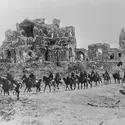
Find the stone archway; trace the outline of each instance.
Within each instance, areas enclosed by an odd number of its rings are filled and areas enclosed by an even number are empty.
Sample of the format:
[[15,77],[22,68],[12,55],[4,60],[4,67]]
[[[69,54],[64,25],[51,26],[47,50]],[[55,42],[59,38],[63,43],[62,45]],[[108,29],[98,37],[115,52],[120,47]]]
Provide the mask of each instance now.
[[79,60],[84,61],[85,59],[85,54],[83,52],[79,51],[77,53],[77,60]]
[[103,52],[102,48],[98,48],[96,52],[96,57],[98,60],[102,60],[102,56]]

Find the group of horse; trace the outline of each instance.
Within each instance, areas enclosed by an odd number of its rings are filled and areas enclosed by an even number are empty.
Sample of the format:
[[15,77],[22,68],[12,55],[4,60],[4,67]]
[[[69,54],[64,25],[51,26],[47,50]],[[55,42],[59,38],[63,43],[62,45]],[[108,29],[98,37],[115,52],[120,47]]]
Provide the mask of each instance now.
[[20,89],[24,86],[25,87],[24,92],[31,92],[33,87],[36,87],[36,92],[40,92],[41,90],[41,86],[45,86],[44,87],[43,91],[45,92],[47,87],[48,86],[50,93],[52,89],[53,86],[53,91],[59,90],[61,85],[63,85],[65,86],[65,90],[69,90],[82,89],[84,86],[84,89],[86,89],[90,87],[91,88],[94,86],[98,87],[96,86],[100,85],[107,84],[111,83],[112,78],[114,78],[115,83],[120,83],[121,80],[122,82],[122,84],[125,80],[124,76],[122,79],[121,77],[119,73],[120,72],[113,73],[111,79],[111,73],[110,75],[107,71],[101,75],[99,73],[92,70],[90,73],[87,73],[86,71],[78,73],[72,72],[65,77],[60,77],[62,76],[58,73],[57,73],[54,78],[52,73],[51,73],[47,76],[43,76],[43,78],[41,79],[36,80],[35,75],[30,75],[33,77],[26,77],[26,75],[24,75],[21,79],[23,80],[20,83],[16,80],[9,74],[8,73],[6,78],[4,78],[0,77],[0,84],[2,87],[3,92],[4,90],[4,95],[7,93],[9,96],[9,91],[13,91],[13,93],[17,93],[17,98],[19,98]]
[[[27,92],[30,92],[32,87],[36,87],[36,92],[42,91],[41,90],[41,85],[45,87],[44,88],[43,91],[45,92],[47,87],[48,87],[50,92],[51,92],[52,88],[53,88],[54,93],[55,91],[60,89],[60,86],[65,86],[65,90],[69,90],[82,89],[82,88],[86,89],[90,87],[91,89],[93,86],[97,86],[96,87],[101,84],[101,86],[104,82],[104,84],[108,84],[111,83],[112,78],[111,77],[111,76],[107,71],[101,75],[99,73],[95,72],[93,70],[89,73],[86,72],[86,71],[78,73],[72,72],[65,77],[62,77],[58,74],[60,73],[56,73],[59,75],[55,75],[55,77],[54,78],[52,72],[51,74],[47,76],[43,76],[43,78],[36,81],[34,77],[34,80],[26,79],[28,78],[23,79],[23,83],[25,84],[25,89],[24,91],[25,93],[27,89]],[[112,76],[115,82],[116,83],[120,83],[120,79],[121,80],[123,81],[124,80],[120,77],[119,73],[113,73]]]

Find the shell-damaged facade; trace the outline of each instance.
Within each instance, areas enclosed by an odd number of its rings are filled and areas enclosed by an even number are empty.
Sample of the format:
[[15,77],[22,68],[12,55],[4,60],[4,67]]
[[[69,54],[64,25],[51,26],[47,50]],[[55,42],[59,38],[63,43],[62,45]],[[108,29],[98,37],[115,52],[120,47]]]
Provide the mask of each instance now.
[[71,61],[69,62],[75,61],[76,42],[75,33],[75,28],[72,26],[71,26],[60,28],[60,20],[56,19],[54,19],[52,24],[47,24],[45,23],[45,19],[37,19],[33,20],[25,19],[24,21],[19,24],[18,22],[16,25],[16,32],[14,29],[13,31],[11,30],[10,29],[5,32],[5,39],[2,46],[1,45],[2,50],[1,54],[3,59],[7,59],[11,60],[12,63],[15,63],[24,62],[30,59],[40,59],[46,61],[50,61],[54,62],[58,60],[61,61]]
[[76,44],[75,30],[74,26],[60,27],[60,20],[56,19],[53,19],[53,23],[51,24],[47,24],[46,25],[45,20],[44,18],[42,19],[38,19],[32,20],[26,19],[22,22],[16,24],[16,30],[10,30],[10,29],[5,32],[5,39],[0,49],[0,58],[1,56],[0,62],[3,62],[8,61],[12,63],[19,63],[37,61],[43,62],[47,61],[58,64],[57,62],[66,61],[66,63],[69,62],[74,62],[76,63],[80,61],[84,64],[88,67],[95,66],[98,68],[110,69],[112,67],[121,65],[121,61],[123,65],[125,68],[125,33],[124,28],[122,29],[120,34],[119,37],[119,48],[111,48],[109,44],[105,43],[99,43],[88,45],[88,50],[87,50],[83,48],[76,48]]

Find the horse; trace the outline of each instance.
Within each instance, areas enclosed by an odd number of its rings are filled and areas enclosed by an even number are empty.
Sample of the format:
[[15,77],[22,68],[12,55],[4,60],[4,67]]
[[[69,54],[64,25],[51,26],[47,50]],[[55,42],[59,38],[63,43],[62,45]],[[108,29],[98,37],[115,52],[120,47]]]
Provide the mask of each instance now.
[[104,80],[104,84],[108,83],[110,81],[111,84],[111,80],[110,76],[105,73],[103,74],[102,75]]
[[96,74],[96,79],[99,84],[103,83],[102,82],[102,79],[100,75],[96,72],[95,76]]
[[2,88],[4,92],[4,96],[6,93],[9,95],[9,87],[10,89],[9,81],[6,79],[0,77],[0,83],[2,84]]
[[[66,91],[67,89],[70,90],[71,89],[72,91],[72,79],[71,78],[67,76],[66,78],[64,77],[63,76],[63,80],[66,86],[66,90],[65,88]],[[69,87],[70,87],[70,88],[69,89]]]
[[24,82],[25,86],[24,94],[26,91],[27,89],[27,93],[30,92],[31,92],[32,84],[31,80],[29,78],[25,78],[23,82]]
[[88,88],[88,82],[87,73],[86,75],[81,72],[80,75],[81,76],[77,76],[79,84],[78,82],[78,88],[79,90],[79,85],[81,82],[81,90],[83,87],[83,83],[84,85],[84,89],[87,88]]
[[11,83],[9,85],[11,86],[9,87],[12,93],[13,90],[13,94],[16,92],[15,87],[19,85],[19,89],[23,88],[22,87],[22,83],[17,82],[17,81],[12,78],[7,80]]
[[115,81],[115,85],[117,80],[118,82],[119,85],[120,83],[120,79],[121,81],[120,74],[116,73],[113,73],[112,75]]
[[89,82],[91,89],[92,87],[93,77],[92,79],[91,74],[88,73],[88,84]]
[[40,85],[41,87],[41,81],[43,80],[39,79],[38,82],[37,81],[35,85],[36,89],[36,93],[41,91]]
[[49,88],[49,92],[51,92],[51,86],[55,87],[54,88],[54,92],[55,92],[56,84],[55,80],[50,80],[50,78],[45,76],[43,76],[43,81],[45,84],[44,88],[44,92],[45,92],[47,85]]

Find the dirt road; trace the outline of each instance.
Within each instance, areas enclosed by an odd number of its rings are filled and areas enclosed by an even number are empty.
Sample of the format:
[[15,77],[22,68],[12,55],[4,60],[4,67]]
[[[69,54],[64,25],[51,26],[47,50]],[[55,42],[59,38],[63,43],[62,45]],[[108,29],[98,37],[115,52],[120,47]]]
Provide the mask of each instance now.
[[[66,91],[53,93],[44,93],[34,94],[36,93],[28,94],[21,94],[21,99],[18,101],[14,101],[12,105],[13,111],[14,113],[11,118],[7,121],[3,120],[1,116],[1,118],[0,125],[124,125],[125,123],[125,95],[123,95],[119,93],[120,85],[116,85],[112,84],[113,85],[109,85],[100,87],[95,87],[91,89],[70,91]],[[17,98],[14,96],[11,97],[15,100]]]

